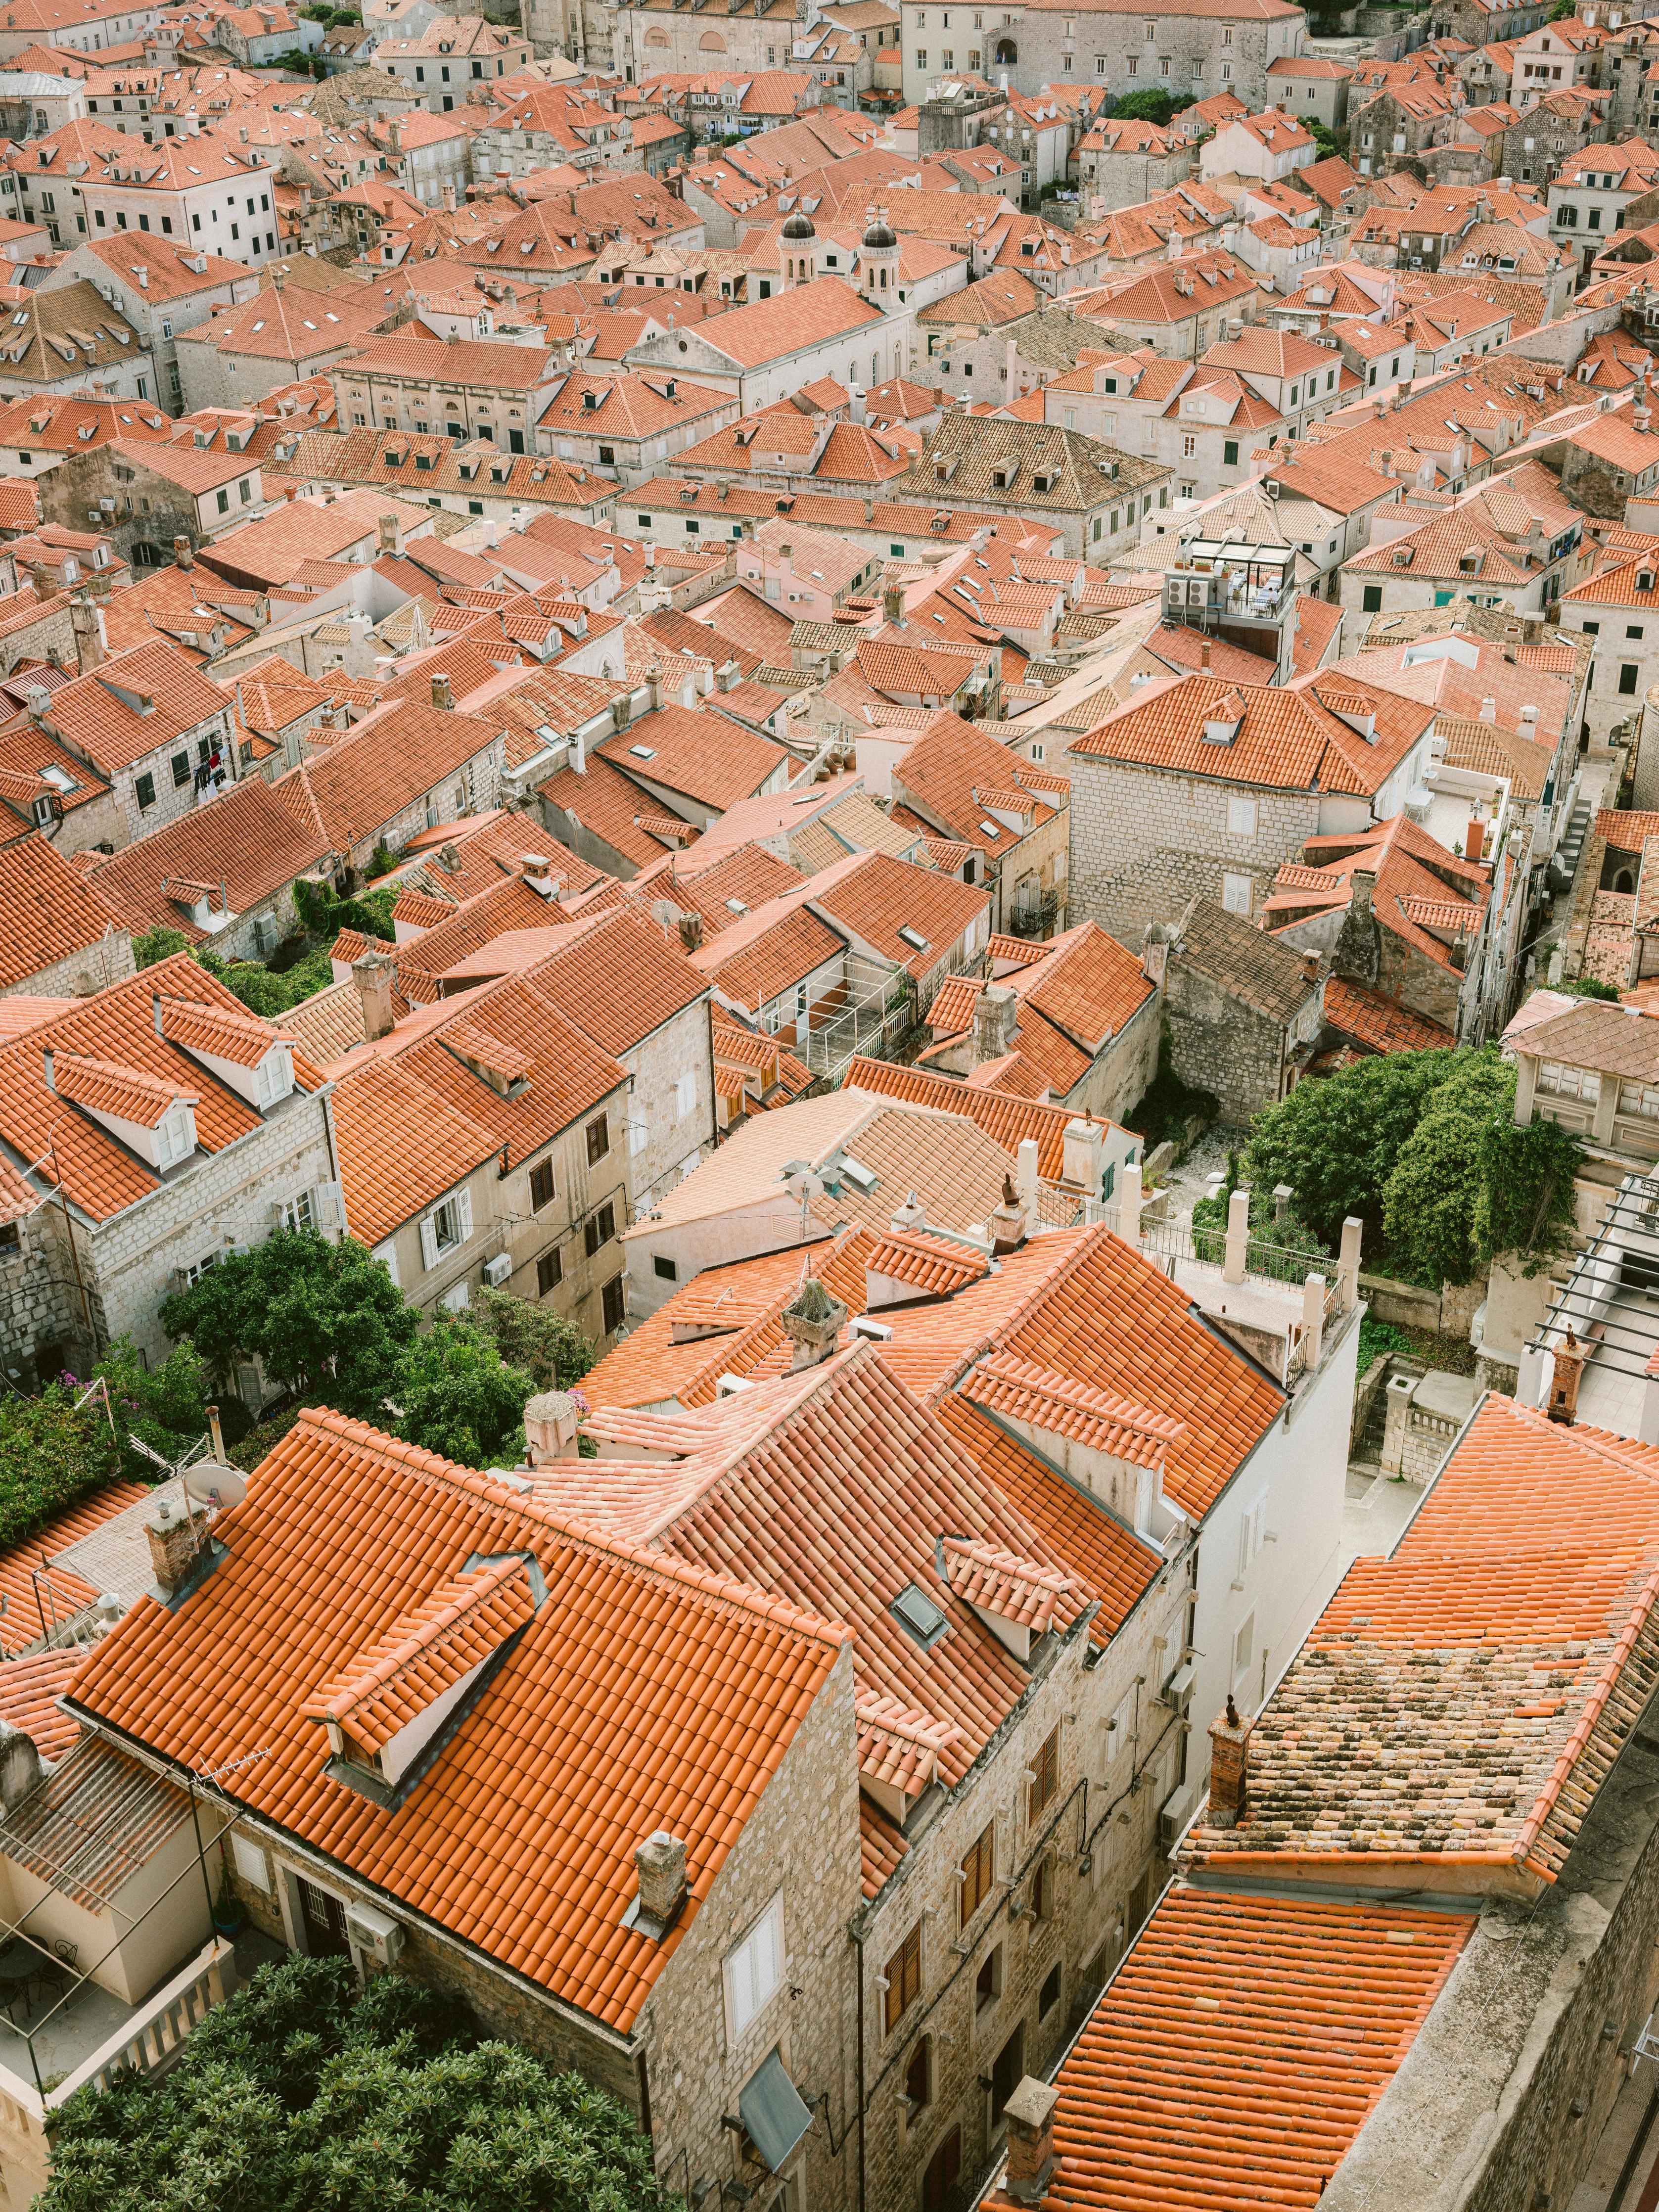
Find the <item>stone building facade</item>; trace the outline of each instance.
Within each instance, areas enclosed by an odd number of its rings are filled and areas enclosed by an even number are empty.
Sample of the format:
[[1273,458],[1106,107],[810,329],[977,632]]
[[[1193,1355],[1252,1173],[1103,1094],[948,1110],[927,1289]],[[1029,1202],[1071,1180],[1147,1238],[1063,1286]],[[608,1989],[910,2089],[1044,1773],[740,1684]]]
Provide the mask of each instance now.
[[1183,1083],[1216,1097],[1222,1121],[1242,1127],[1288,1094],[1308,1061],[1321,1033],[1322,991],[1316,977],[1317,961],[1304,960],[1264,931],[1206,900],[1196,900],[1167,945],[1158,941],[1165,933],[1156,927],[1146,953],[1149,967],[1163,970],[1164,1015],[1170,1034],[1172,1066]]
[[1286,0],[1205,0],[1175,15],[1115,0],[1096,0],[1071,12],[1047,4],[1028,6],[1021,0],[992,9],[939,8],[933,0],[902,0],[903,96],[907,103],[920,102],[942,70],[944,48],[975,48],[981,57],[977,71],[1022,94],[1034,96],[1050,84],[1087,83],[1121,97],[1137,91],[1164,90],[1203,98],[1226,91],[1259,109],[1272,106],[1274,84],[1268,73],[1273,62],[1301,52],[1307,27],[1304,10]]

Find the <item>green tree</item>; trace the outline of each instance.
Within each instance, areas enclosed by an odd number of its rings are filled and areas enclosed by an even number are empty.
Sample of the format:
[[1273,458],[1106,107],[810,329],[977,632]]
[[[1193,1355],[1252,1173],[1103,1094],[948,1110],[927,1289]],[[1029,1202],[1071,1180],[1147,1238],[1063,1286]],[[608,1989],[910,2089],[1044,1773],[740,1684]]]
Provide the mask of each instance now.
[[398,1431],[410,1442],[462,1464],[478,1467],[517,1462],[522,1441],[522,1413],[534,1387],[529,1374],[504,1362],[492,1337],[460,1316],[440,1312],[429,1330],[416,1337],[406,1351],[394,1395],[401,1408]]
[[153,1483],[160,1474],[153,1462],[131,1446],[135,1437],[165,1460],[174,1462],[201,1437],[207,1427],[206,1407],[211,1390],[207,1365],[188,1338],[181,1339],[161,1365],[150,1369],[130,1336],[124,1336],[106,1351],[94,1370],[108,1384],[110,1406],[121,1441],[124,1473],[131,1479]]
[[170,1337],[190,1337],[216,1376],[228,1382],[237,1364],[257,1355],[271,1382],[352,1416],[385,1425],[386,1397],[416,1332],[416,1318],[382,1264],[354,1239],[331,1244],[313,1231],[280,1231],[246,1253],[228,1255],[191,1286],[163,1301],[161,1318]]
[[1447,1077],[1432,1092],[1414,1129],[1401,1147],[1384,1188],[1383,1229],[1394,1265],[1408,1279],[1429,1285],[1467,1284],[1475,1273],[1480,1256],[1476,1231],[1482,1191],[1481,1139],[1494,1111],[1513,1111],[1514,1074],[1492,1048],[1459,1055]]
[[1582,975],[1551,987],[1570,996],[1618,1003],[1620,994],[1616,988],[1593,977]]
[[166,2075],[131,2078],[104,2096],[84,2091],[66,2106],[53,2148],[52,2179],[36,2212],[149,2212],[161,2203],[198,2212],[667,2212],[679,2204],[658,2191],[647,2143],[623,2106],[572,2074],[558,2074],[518,2046],[482,2042],[457,2006],[397,1974],[378,1978],[360,1994],[348,1961],[299,1958],[265,1968],[199,2025]]
[[1501,1254],[1518,1254],[1525,1276],[1535,1276],[1569,1245],[1576,1218],[1574,1178],[1583,1155],[1580,1139],[1555,1122],[1539,1117],[1522,1128],[1513,1121],[1514,1070],[1510,1069],[1506,1096],[1481,1132],[1481,1191],[1475,1226],[1476,1245],[1483,1259],[1489,1261]]
[[593,1346],[573,1324],[551,1309],[516,1297],[507,1291],[484,1287],[474,1293],[470,1310],[477,1326],[491,1338],[502,1360],[528,1375],[535,1391],[574,1389],[593,1364]]
[[1160,90],[1145,89],[1124,96],[1116,102],[1114,112],[1117,118],[1146,120],[1161,128],[1167,127],[1173,115],[1193,104],[1193,94],[1173,94]]
[[[120,1471],[120,1446],[100,1404],[94,1400],[83,1409],[76,1408],[72,1378],[66,1377],[31,1397],[8,1391],[0,1399],[0,1545],[13,1546],[37,1532],[52,1516],[104,1486]],[[0,1639],[11,1645],[16,1635],[0,1627]]]
[[132,943],[136,966],[141,969],[179,953],[191,953],[194,949],[185,934],[175,928],[161,926],[136,936]]
[[1280,1182],[1291,1187],[1298,1215],[1325,1243],[1334,1245],[1346,1216],[1357,1214],[1375,1231],[1382,1224],[1386,1185],[1402,1146],[1417,1126],[1428,1099],[1450,1072],[1456,1053],[1447,1050],[1371,1055],[1326,1080],[1299,1084],[1283,1102],[1256,1117],[1244,1163],[1244,1178],[1255,1191],[1269,1192]]

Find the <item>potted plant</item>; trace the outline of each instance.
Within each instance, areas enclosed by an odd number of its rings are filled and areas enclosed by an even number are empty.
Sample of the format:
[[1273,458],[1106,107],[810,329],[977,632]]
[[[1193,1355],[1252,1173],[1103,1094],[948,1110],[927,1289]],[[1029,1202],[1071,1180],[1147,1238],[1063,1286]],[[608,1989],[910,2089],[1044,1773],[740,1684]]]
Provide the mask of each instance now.
[[223,1864],[218,1895],[214,1904],[212,1915],[214,1929],[218,1935],[227,1939],[234,1939],[245,1924],[246,1917],[243,1905],[232,1889],[228,1863]]

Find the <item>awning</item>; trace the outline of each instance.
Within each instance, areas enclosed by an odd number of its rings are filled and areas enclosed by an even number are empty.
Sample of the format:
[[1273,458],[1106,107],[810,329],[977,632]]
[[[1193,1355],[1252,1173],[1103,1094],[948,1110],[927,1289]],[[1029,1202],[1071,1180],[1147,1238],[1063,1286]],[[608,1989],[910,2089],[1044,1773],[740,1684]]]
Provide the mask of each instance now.
[[767,2167],[775,2174],[781,2168],[811,2124],[811,2113],[797,2092],[775,2048],[745,2086],[739,2095],[739,2117]]

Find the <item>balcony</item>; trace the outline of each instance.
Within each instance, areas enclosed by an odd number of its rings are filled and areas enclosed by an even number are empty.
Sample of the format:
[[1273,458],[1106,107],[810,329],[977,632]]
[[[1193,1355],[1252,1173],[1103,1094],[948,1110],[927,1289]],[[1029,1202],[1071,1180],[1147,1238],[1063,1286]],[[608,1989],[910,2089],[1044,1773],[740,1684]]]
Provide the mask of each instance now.
[[196,2026],[259,1966],[287,1955],[279,1946],[253,1931],[246,1931],[234,1942],[217,1936],[138,2004],[129,2003],[88,1977],[74,1978],[58,1994],[44,1990],[14,2002],[16,2021],[0,2013],[0,2184],[11,2192],[10,2201],[25,2202],[47,2181],[50,2131],[61,2109],[83,2088],[106,2093],[119,2077],[161,2072],[171,2063]]

